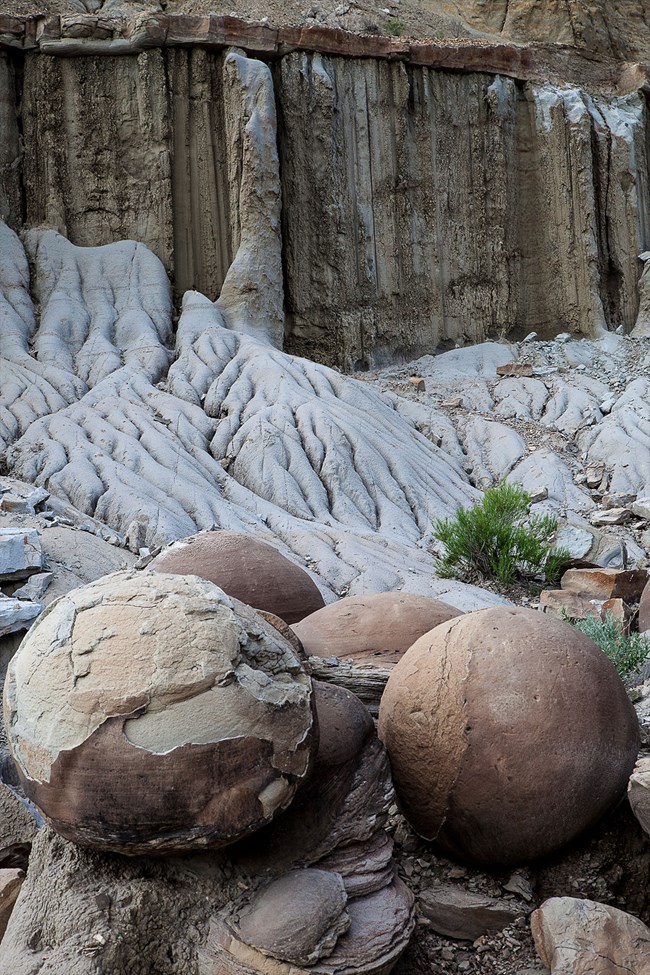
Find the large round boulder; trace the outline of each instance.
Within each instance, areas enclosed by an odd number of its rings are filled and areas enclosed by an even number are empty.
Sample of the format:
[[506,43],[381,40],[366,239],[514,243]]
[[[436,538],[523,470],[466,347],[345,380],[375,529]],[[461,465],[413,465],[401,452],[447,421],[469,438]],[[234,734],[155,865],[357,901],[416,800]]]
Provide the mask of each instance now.
[[461,615],[461,611],[435,598],[398,592],[383,592],[344,598],[321,609],[293,626],[307,654],[323,658],[335,657],[359,664],[371,664],[390,669],[418,638],[441,623]]
[[119,572],[71,592],[51,605],[26,637],[10,665],[5,686],[5,719],[8,736],[24,789],[59,834],[82,845],[131,854],[173,851],[228,844],[265,824],[289,804],[299,784],[309,771],[315,741],[311,682],[290,645],[256,613],[201,578],[157,573]]
[[324,600],[316,585],[305,571],[285,557],[273,547],[247,534],[222,530],[202,532],[171,544],[150,563],[150,569],[167,573],[196,575],[217,585],[229,595],[254,608],[274,613],[290,626],[324,606]]
[[623,795],[640,746],[636,714],[614,667],[605,654],[575,628],[534,611],[512,607],[494,607],[444,623],[418,640],[394,667],[381,703],[378,731],[389,752],[396,789],[408,820],[425,839],[434,840],[452,856],[484,864],[508,864],[528,861],[551,852],[597,821]]

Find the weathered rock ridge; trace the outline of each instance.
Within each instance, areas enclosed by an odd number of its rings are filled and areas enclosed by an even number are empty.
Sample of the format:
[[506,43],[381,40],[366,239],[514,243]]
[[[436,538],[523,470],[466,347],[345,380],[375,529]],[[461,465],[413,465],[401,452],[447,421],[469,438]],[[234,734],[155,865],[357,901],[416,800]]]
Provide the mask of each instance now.
[[[226,17],[150,14],[134,18],[78,15],[37,20],[0,15],[0,215],[15,229],[44,225],[57,229],[77,245],[94,246],[129,237],[145,244],[161,259],[179,294],[192,287],[217,300],[232,328],[266,333],[274,344],[348,370],[421,354],[444,342],[472,342],[525,329],[548,335],[564,330],[587,335],[646,322],[647,314],[639,295],[640,255],[650,247],[648,72],[643,66],[611,59],[629,55],[625,49],[587,56],[563,49],[477,42],[420,43],[313,28],[272,28]],[[240,44],[250,56],[227,51]]]

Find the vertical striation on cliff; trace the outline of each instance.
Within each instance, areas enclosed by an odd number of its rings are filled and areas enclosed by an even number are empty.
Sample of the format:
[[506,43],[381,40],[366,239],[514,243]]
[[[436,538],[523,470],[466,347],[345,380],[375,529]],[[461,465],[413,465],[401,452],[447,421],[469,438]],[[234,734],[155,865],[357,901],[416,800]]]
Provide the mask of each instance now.
[[304,53],[283,57],[276,75],[282,125],[281,146],[284,210],[288,348],[349,368],[375,365],[391,357],[416,355],[445,341],[477,342],[490,334],[535,329],[543,335],[563,330],[593,335],[607,327],[633,327],[638,308],[639,253],[648,246],[650,206],[648,188],[647,107],[640,93],[615,98],[593,97],[575,88],[526,84],[482,74],[454,74],[374,60],[356,62]]
[[647,97],[641,89],[627,94],[592,94],[580,88],[461,69],[450,71],[382,57],[352,58],[276,48],[270,65],[235,48],[166,45],[163,38],[141,52],[86,54],[81,40],[72,39],[73,49],[0,54],[0,208],[12,228],[47,226],[64,233],[75,245],[98,246],[126,237],[144,243],[162,260],[178,296],[195,289],[217,302],[225,324],[342,369],[367,368],[420,355],[441,345],[482,342],[487,336],[570,333],[594,336],[606,329],[632,330],[639,314],[640,254],[650,248],[650,132]]

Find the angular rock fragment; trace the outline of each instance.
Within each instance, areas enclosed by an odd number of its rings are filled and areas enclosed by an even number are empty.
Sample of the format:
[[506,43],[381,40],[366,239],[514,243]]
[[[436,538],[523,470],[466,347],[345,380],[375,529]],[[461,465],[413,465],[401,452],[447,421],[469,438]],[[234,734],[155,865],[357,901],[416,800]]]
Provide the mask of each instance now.
[[531,926],[536,949],[542,962],[551,970],[551,975],[639,975],[650,975],[650,929],[637,918],[613,907],[590,900],[567,897],[553,897],[546,901],[532,915]]
[[482,935],[499,931],[530,910],[521,903],[491,897],[466,890],[458,885],[440,883],[422,891],[418,896],[418,904],[423,915],[430,920],[432,929],[446,937],[463,940],[473,941]]
[[0,528],[0,582],[24,579],[35,573],[40,572],[42,568],[42,553],[39,533],[34,529],[25,529],[17,527]]
[[524,863],[557,849],[592,824],[613,807],[623,793],[639,749],[639,726],[634,709],[611,661],[585,636],[562,622],[527,609],[500,607],[469,614],[442,624],[416,642],[395,666],[383,695],[379,718],[379,734],[389,753],[397,793],[407,818],[417,831],[457,858],[488,864]]
[[26,793],[62,835],[84,845],[131,854],[224,845],[258,828],[287,806],[309,768],[313,737],[311,684],[289,644],[256,614],[204,580],[157,573],[124,572],[108,576],[68,594],[49,607],[9,665],[5,696],[5,717],[10,743]]
[[601,568],[592,569],[568,569],[561,578],[561,588],[568,591],[589,594],[592,598],[604,600],[612,598],[620,598],[627,602],[638,602],[648,577],[645,569],[633,569],[625,570]]
[[0,637],[11,633],[18,632],[28,629],[36,618],[42,611],[43,607],[38,603],[12,598],[6,598],[0,594]]
[[226,531],[203,532],[172,544],[151,562],[149,567],[155,571],[180,574],[192,574],[211,581],[233,597],[257,609],[261,609],[279,616],[286,624],[294,624],[322,607],[325,603],[318,589],[307,573],[271,546],[249,535]]
[[533,367],[531,363],[510,362],[503,365],[498,365],[496,371],[498,376],[511,377],[533,377]]

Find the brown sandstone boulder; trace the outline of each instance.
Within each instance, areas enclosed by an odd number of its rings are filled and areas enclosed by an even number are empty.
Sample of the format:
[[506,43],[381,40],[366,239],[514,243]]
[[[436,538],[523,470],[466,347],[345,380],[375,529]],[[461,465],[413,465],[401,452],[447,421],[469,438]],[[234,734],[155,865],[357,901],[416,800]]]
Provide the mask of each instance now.
[[636,715],[612,663],[588,638],[566,624],[533,611],[512,607],[495,607],[445,622],[416,642],[394,668],[382,699],[378,731],[388,750],[396,788],[406,816],[417,831],[456,857],[488,864],[524,863],[558,848],[599,819],[622,796],[639,750],[639,729]]
[[373,664],[380,667],[391,668],[418,638],[444,621],[462,615],[461,611],[435,598],[398,592],[383,592],[345,598],[335,603],[329,604],[293,626],[308,655],[324,658],[334,657],[360,664]]
[[541,960],[551,971],[551,975],[645,975],[650,975],[650,929],[637,918],[613,907],[590,900],[567,897],[555,897],[544,902],[531,918],[531,926],[536,948]]
[[639,758],[630,777],[628,785],[628,800],[635,816],[645,833],[650,837],[650,757],[644,756]]
[[290,645],[254,612],[202,579],[157,573],[122,572],[110,575],[72,592],[51,605],[25,639],[9,667],[5,689],[5,720],[10,744],[25,792],[60,834],[82,845],[131,854],[225,845],[267,823],[288,804],[308,770],[314,742],[311,683]]
[[160,572],[198,576],[215,584],[229,595],[254,608],[268,611],[278,616],[289,624],[294,624],[324,606],[322,595],[308,574],[271,546],[247,534],[227,531],[200,532],[200,533],[172,544],[151,561],[149,568]]
[[568,569],[561,578],[561,588],[572,592],[587,593],[592,598],[603,600],[614,598],[620,598],[627,602],[636,602],[639,598],[647,580],[647,573],[645,569],[622,569],[592,568],[590,569]]

